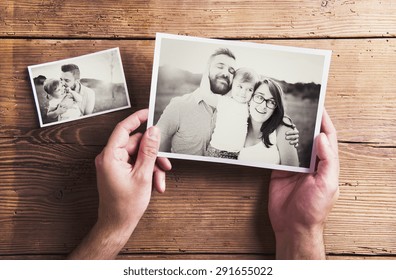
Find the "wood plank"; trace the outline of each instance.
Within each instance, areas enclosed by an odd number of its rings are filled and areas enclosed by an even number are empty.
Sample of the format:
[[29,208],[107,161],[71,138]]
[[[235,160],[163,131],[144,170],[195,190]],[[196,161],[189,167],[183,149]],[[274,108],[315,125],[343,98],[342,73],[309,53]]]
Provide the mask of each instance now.
[[[179,253],[177,254],[121,254],[117,256],[117,259],[124,260],[275,260],[275,254],[270,255],[258,254],[187,254]],[[350,255],[326,255],[326,259],[331,260],[396,260],[396,255],[381,256]],[[58,257],[61,259],[61,256]]]
[[[151,254],[147,255],[143,254],[120,254],[116,259],[125,260],[274,260],[276,255],[252,254],[236,254],[238,255],[230,254],[181,254],[157,254],[153,255]],[[382,256],[376,256],[354,255],[326,255],[326,259],[331,260],[396,260],[396,255]]]
[[[115,258],[118,260],[145,260],[149,261],[154,260],[236,260],[234,259],[243,260],[270,260],[275,258],[274,255],[266,255],[244,254],[189,254],[178,253],[174,254],[120,254]],[[50,254],[48,255],[0,255],[0,260],[61,260],[65,259],[68,255],[54,255]]]
[[[149,208],[122,252],[160,254],[164,253],[215,254],[274,254],[274,239],[267,211],[269,170],[180,160],[172,160],[174,167],[167,177],[167,192],[163,195],[154,194]],[[2,155],[0,162],[0,218],[2,225],[0,232],[0,254],[66,254],[76,246],[95,221],[97,208],[97,195],[95,183],[94,157],[100,150],[101,146],[82,146],[74,144],[33,144],[25,142],[13,143],[8,139],[3,139],[0,148]],[[395,148],[379,148],[368,144],[340,144],[341,175],[340,180],[341,195],[328,220],[325,233],[327,254],[395,255],[396,241],[394,234],[396,227],[395,217],[396,213],[396,178],[394,174]],[[30,242],[24,242],[28,236]]]
[[[115,258],[118,260],[148,260],[146,261],[155,260],[271,260],[275,259],[275,255],[244,254],[239,254],[235,255],[231,254],[186,254],[178,253],[176,254],[120,254]],[[68,255],[53,255],[0,255],[0,260],[61,260],[65,259]],[[325,259],[332,260],[396,260],[396,255],[383,256],[347,255],[327,255]]]
[[[159,32],[295,46],[329,49],[333,50],[326,102],[326,107],[336,126],[339,135],[341,168],[340,181],[340,197],[326,224],[325,238],[327,259],[396,259],[396,202],[396,178],[394,174],[396,155],[395,97],[396,86],[392,79],[396,76],[396,6],[393,0],[377,1],[230,1],[175,1],[171,0],[137,1],[96,1],[95,5],[81,1],[2,0],[0,4],[0,86],[2,90],[0,99],[0,259],[63,259],[90,229],[96,219],[98,199],[95,182],[94,158],[105,144],[115,124],[135,110],[148,106],[155,32]],[[147,212],[118,258],[126,260],[143,259],[274,259],[275,242],[267,210],[270,170],[209,163],[173,160],[174,167],[167,177],[167,192],[163,195],[154,194]],[[131,109],[43,129],[39,128],[26,66],[79,55],[113,47],[120,47],[132,105]]]
[[309,0],[295,1],[232,1],[228,0],[214,1],[198,1],[188,0],[182,1],[166,0],[144,1],[118,1],[116,6],[112,1],[99,1],[94,4],[76,0],[68,1],[56,0],[52,1],[30,0],[19,1],[3,0],[0,4],[0,36],[7,37],[16,37],[96,38],[152,38],[156,32],[163,32],[207,37],[226,38],[295,38],[364,37],[396,37],[396,7],[393,0],[371,1],[313,1]]
[[[2,40],[0,51],[3,55],[4,60],[0,69],[0,76],[5,78],[0,81],[3,91],[0,97],[0,116],[3,120],[0,124],[1,137],[18,137],[34,143],[73,143],[95,145],[103,145],[116,123],[134,111],[148,106],[154,42],[148,41],[64,40]],[[337,128],[340,141],[373,143],[378,145],[387,146],[396,144],[396,128],[394,121],[396,106],[393,101],[396,90],[396,84],[389,81],[388,77],[396,77],[396,39],[378,39],[372,40],[360,39],[346,40],[263,40],[254,42],[315,48],[332,49],[333,53],[325,105]],[[26,66],[84,54],[117,46],[120,47],[132,105],[132,109],[47,128],[39,129],[36,110],[32,96],[32,91]],[[95,133],[96,137],[92,139],[91,134]]]
[[395,200],[396,196],[396,177],[394,173],[396,153],[396,148],[379,148],[371,145],[341,144],[339,153],[341,165],[340,182],[340,197],[329,217],[325,236],[326,242],[326,250],[331,253],[342,254],[359,254],[386,255],[395,253],[396,238],[394,234],[396,227],[396,222],[394,218],[396,214]]
[[[88,170],[88,163],[82,159],[74,160],[74,148],[70,148],[68,152],[72,156],[65,156],[61,154],[54,158],[52,165],[42,167],[33,160],[29,162],[20,155],[15,156],[15,162],[8,160],[1,165],[1,177],[6,179],[1,182],[0,195],[2,202],[0,208],[0,219],[2,223],[0,242],[0,255],[7,252],[20,253],[33,253],[37,250],[42,253],[55,252],[68,252],[75,246],[93,223],[96,215],[97,199],[93,167]],[[268,177],[268,171],[259,176],[251,176],[253,170],[246,168],[238,171],[242,173],[240,178],[230,178],[236,184],[241,184],[241,180],[246,179],[245,186],[246,193],[241,194],[236,186],[229,186],[235,190],[228,192],[224,192],[224,187],[214,187],[208,191],[208,182],[199,182],[197,187],[175,185],[171,187],[165,196],[154,195],[153,202],[154,207],[147,211],[145,231],[150,230],[156,240],[161,235],[162,239],[153,247],[144,241],[146,233],[134,240],[144,239],[132,247],[150,251],[154,250],[167,251],[170,246],[172,251],[179,252],[175,233],[181,234],[180,224],[191,223],[190,219],[195,219],[201,232],[206,232],[211,225],[214,234],[220,233],[230,225],[237,224],[238,231],[250,228],[251,218],[251,207],[259,207],[254,202],[254,196],[260,194],[257,184],[257,180],[262,181],[263,177]],[[231,173],[235,174],[235,167],[223,167],[215,175],[224,177]],[[184,175],[195,177],[196,168],[204,167],[193,165],[189,169],[179,171]],[[53,148],[45,146],[34,148],[42,151],[35,155],[45,155],[50,153]],[[175,172],[168,180],[181,181],[177,172],[178,168],[176,163]],[[78,161],[84,168],[76,166],[73,170],[62,162],[67,162],[71,165]],[[232,206],[232,201],[250,201],[247,205]],[[164,224],[166,228],[153,230],[157,220]],[[19,149],[16,153],[24,154],[32,148],[30,144],[23,149]],[[174,235],[169,244],[164,235]],[[21,242],[29,235],[29,243]],[[187,215],[175,219],[182,212]],[[221,220],[220,224],[216,226],[216,219]],[[243,237],[249,242],[250,236]],[[236,234],[225,233],[230,237]],[[214,174],[208,174],[209,178],[215,176]],[[218,185],[220,179],[214,178]],[[241,213],[239,217],[235,217],[237,212]],[[64,170],[68,170],[69,174],[64,174]],[[62,150],[63,144],[57,147]],[[201,208],[206,203],[208,207]],[[186,213],[186,208],[192,211]],[[256,234],[250,231],[249,235]],[[177,226],[173,228],[175,221]]]

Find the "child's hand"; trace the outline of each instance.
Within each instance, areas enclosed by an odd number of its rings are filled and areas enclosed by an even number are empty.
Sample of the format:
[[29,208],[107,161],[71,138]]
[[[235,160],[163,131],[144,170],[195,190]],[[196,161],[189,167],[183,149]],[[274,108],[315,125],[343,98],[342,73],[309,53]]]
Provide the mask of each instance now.
[[59,105],[61,107],[65,108],[66,110],[71,108],[74,105],[74,101],[73,96],[69,96],[72,94],[68,93],[67,94],[66,98],[63,98],[63,99]]
[[69,108],[62,106],[60,103],[55,111],[57,117],[58,116],[64,114],[68,109]]
[[69,88],[66,88],[67,92],[67,95],[71,97],[72,99],[73,97],[73,100],[77,102],[81,102],[82,101],[82,97],[81,94],[77,93],[79,92],[74,91]]

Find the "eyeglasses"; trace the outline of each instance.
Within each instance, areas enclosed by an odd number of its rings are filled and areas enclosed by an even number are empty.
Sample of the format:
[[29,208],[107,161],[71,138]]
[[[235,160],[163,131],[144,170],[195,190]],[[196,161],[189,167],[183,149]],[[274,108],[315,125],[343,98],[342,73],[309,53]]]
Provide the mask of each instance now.
[[254,94],[253,97],[253,101],[257,103],[258,104],[262,104],[265,100],[266,107],[270,109],[275,109],[277,106],[276,102],[272,99],[266,99],[260,94]]

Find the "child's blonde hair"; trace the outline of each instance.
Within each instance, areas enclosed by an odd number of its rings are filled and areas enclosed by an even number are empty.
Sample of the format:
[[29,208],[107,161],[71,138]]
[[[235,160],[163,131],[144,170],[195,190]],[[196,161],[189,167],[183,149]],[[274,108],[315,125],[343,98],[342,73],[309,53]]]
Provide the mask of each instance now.
[[236,70],[234,77],[234,80],[240,80],[241,83],[247,83],[245,82],[256,84],[259,80],[259,76],[256,72],[256,71],[250,68],[244,67]]

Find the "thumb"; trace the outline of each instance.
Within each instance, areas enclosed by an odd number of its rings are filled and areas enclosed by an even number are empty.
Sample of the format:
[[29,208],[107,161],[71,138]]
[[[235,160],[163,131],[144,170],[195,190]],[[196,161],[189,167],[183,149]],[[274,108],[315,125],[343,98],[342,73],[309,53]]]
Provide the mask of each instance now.
[[160,132],[157,127],[153,126],[148,129],[144,134],[141,140],[138,153],[137,158],[135,162],[134,173],[139,175],[139,179],[143,181],[140,183],[151,183],[155,164],[160,143]]
[[318,138],[317,147],[317,154],[319,159],[318,168],[317,172],[325,178],[331,179],[338,178],[339,167],[338,156],[331,146],[327,137],[325,133],[320,133]]

